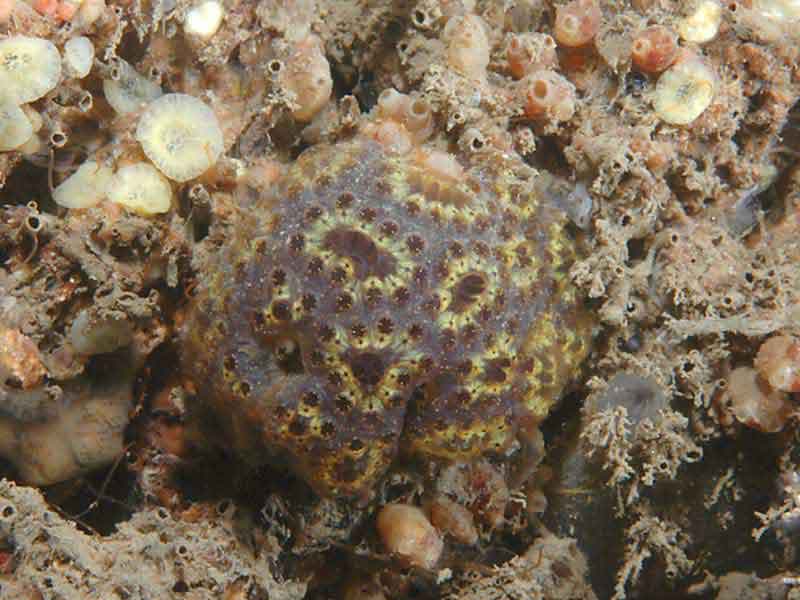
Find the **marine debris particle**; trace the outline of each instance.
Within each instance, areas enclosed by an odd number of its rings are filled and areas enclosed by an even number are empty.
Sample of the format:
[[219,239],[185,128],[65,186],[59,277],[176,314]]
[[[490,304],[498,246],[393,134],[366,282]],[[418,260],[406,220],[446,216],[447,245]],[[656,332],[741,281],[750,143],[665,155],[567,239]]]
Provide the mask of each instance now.
[[211,407],[241,454],[285,454],[296,472],[322,494],[367,495],[401,448],[426,458],[469,459],[509,449],[518,434],[531,431],[545,417],[588,349],[591,323],[567,274],[579,248],[568,229],[566,215],[531,186],[492,166],[460,179],[443,178],[430,162],[415,160],[416,154],[390,155],[377,143],[359,138],[332,146],[321,145],[301,155],[272,193],[264,193],[254,202],[259,221],[240,228],[208,268],[183,328],[183,364],[201,401],[194,405]]

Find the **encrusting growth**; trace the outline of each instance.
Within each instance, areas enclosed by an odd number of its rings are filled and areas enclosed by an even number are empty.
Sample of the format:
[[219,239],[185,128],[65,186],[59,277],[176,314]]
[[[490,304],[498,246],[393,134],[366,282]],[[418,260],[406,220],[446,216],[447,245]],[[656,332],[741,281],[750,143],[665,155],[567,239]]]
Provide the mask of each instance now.
[[[447,153],[412,147],[413,132],[427,127],[427,108],[388,92],[381,97],[378,123],[366,128],[364,137],[332,147],[321,146],[302,155],[272,191],[242,198],[264,217],[240,230],[210,266],[183,329],[183,363],[198,396],[191,406],[211,408],[241,454],[289,456],[291,467],[321,493],[367,497],[401,448],[426,457],[468,459],[508,450],[518,435],[526,436],[546,415],[589,347],[590,323],[566,274],[580,246],[568,231],[566,215],[546,198],[547,177],[524,184],[492,166],[470,175]],[[377,133],[390,123],[403,141]],[[401,124],[387,117],[401,115]]]

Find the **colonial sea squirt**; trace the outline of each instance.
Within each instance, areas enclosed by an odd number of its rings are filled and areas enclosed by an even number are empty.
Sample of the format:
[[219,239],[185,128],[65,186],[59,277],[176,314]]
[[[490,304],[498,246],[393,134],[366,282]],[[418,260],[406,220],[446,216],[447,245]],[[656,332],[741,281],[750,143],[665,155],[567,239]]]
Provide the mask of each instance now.
[[258,461],[281,457],[320,494],[366,497],[400,451],[430,459],[463,460],[508,450],[518,436],[528,435],[547,414],[588,349],[591,323],[567,274],[579,247],[563,211],[552,200],[552,179],[544,175],[525,181],[500,159],[475,167],[461,181],[441,176],[416,154],[392,155],[376,142],[359,138],[332,146],[321,145],[303,153],[272,189],[257,192],[252,218],[246,219],[207,267],[183,328],[183,363],[198,396],[194,405],[208,409],[227,434],[228,442],[242,455]]

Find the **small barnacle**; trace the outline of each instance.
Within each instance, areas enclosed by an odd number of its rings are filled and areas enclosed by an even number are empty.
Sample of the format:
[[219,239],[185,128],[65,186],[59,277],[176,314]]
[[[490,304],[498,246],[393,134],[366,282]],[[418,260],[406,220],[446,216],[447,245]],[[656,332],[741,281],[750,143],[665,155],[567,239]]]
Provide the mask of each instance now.
[[109,185],[108,196],[111,201],[121,205],[133,212],[146,216],[167,212],[171,206],[172,190],[168,181],[153,167],[146,163],[142,162],[121,167],[114,175]]
[[469,128],[464,132],[459,140],[459,146],[464,150],[470,152],[478,152],[486,147],[486,139],[479,129],[475,128]]
[[141,115],[136,131],[136,137],[147,156],[162,173],[174,181],[184,182],[199,176],[215,164],[224,148],[223,135],[216,117],[211,108],[197,98],[184,94],[173,93],[162,96],[151,103]]
[[0,151],[7,151],[19,148],[31,139],[34,133],[32,124],[22,109],[18,106],[14,104],[5,104],[0,107]]
[[414,26],[422,30],[430,30],[437,19],[442,14],[441,10],[438,6],[433,10],[431,10],[426,7],[419,6],[412,12],[411,19]]
[[113,174],[110,168],[91,160],[85,162],[71,175],[53,190],[53,199],[58,205],[72,209],[86,208],[97,205],[100,201],[106,197]]
[[37,100],[56,87],[61,78],[61,58],[55,45],[46,39],[17,35],[0,40],[0,96],[5,102],[19,105]]
[[203,40],[208,40],[212,38],[219,28],[222,23],[225,13],[223,5],[217,0],[203,0],[188,9],[184,17],[183,28],[185,34],[189,36],[193,36]]
[[573,116],[575,109],[575,87],[561,75],[552,70],[543,70],[530,74],[523,82],[523,88],[526,92],[525,103],[525,115],[533,119],[551,119],[555,121],[567,121]]
[[461,74],[476,79],[484,79],[490,58],[490,46],[485,24],[481,18],[472,14],[451,17],[446,24],[443,33],[443,39],[447,46],[447,60],[449,65]]
[[433,124],[433,117],[432,110],[428,102],[422,99],[416,99],[398,92],[392,88],[388,88],[380,94],[377,103],[377,115],[381,121],[392,121],[402,126],[407,131],[409,139],[415,143],[421,142],[431,135]]
[[380,142],[388,148],[394,148],[395,153],[404,154],[411,150],[412,145],[420,143],[429,137],[433,128],[433,117],[432,110],[428,102],[422,99],[416,99],[398,92],[392,88],[388,88],[379,95],[376,110],[377,122],[366,122],[362,130],[364,134]]
[[431,108],[427,101],[420,99],[409,99],[406,109],[403,116],[403,121],[406,127],[412,135],[413,140],[418,143],[429,137],[433,128],[433,120]]
[[140,74],[128,63],[121,59],[116,59],[111,69],[111,79],[103,79],[103,90],[107,101],[117,113],[124,114],[138,110],[160,96],[162,91],[159,85]]
[[779,335],[770,338],[761,345],[757,354],[754,364],[760,375],[776,390],[795,393],[800,392],[800,341],[789,335]]
[[381,92],[377,100],[377,113],[380,118],[390,119],[401,122],[408,102],[408,96],[399,92],[393,88],[387,88]]
[[84,35],[68,39],[64,47],[64,61],[67,73],[72,77],[81,78],[86,77],[89,73],[92,67],[95,53],[94,46],[90,39]]
[[410,565],[430,569],[434,568],[442,553],[444,545],[440,535],[419,507],[403,504],[390,504],[383,507],[378,514],[376,522],[377,529],[383,543],[389,552]]
[[85,113],[89,112],[92,108],[94,104],[93,96],[92,93],[84,89],[80,94],[78,100],[77,105],[80,110]]
[[682,19],[678,24],[677,28],[681,38],[689,42],[700,44],[708,42],[715,38],[719,30],[722,18],[722,8],[717,0],[700,0],[694,7],[691,13]]
[[50,133],[49,140],[51,145],[55,148],[61,148],[65,146],[68,140],[68,134],[64,130],[57,126]]
[[669,67],[677,57],[678,49],[676,37],[668,28],[658,25],[647,28],[636,36],[632,44],[631,57],[634,64],[641,70],[647,73],[658,73]]
[[654,106],[656,113],[663,121],[675,125],[686,125],[692,122],[702,114],[710,105],[714,95],[716,86],[716,76],[711,67],[695,54],[684,50],[676,62],[668,69],[661,74],[656,85],[654,101]]
[[568,4],[557,8],[554,30],[555,39],[561,45],[567,47],[584,47],[593,41],[599,29],[602,17],[602,13],[599,6],[595,0],[571,0]]

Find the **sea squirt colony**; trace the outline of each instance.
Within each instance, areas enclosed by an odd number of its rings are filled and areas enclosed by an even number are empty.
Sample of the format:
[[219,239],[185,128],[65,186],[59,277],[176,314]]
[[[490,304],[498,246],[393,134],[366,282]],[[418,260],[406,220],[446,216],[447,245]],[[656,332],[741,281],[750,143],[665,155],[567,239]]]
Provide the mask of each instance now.
[[524,182],[500,159],[480,165],[459,179],[436,168],[442,157],[433,152],[401,151],[379,135],[380,122],[355,140],[307,150],[271,190],[250,191],[256,217],[245,221],[209,266],[183,329],[184,364],[204,407],[210,408],[243,455],[260,456],[259,449],[288,457],[293,468],[320,493],[363,497],[386,472],[399,451],[428,458],[467,459],[510,450],[518,437],[530,436],[552,406],[587,351],[591,323],[567,274],[579,247],[565,214],[547,193],[556,183],[543,175]]

